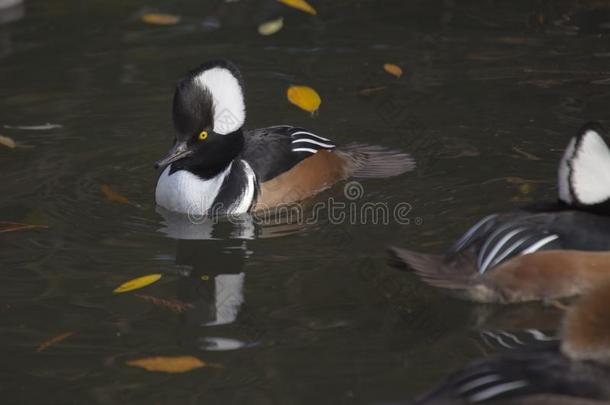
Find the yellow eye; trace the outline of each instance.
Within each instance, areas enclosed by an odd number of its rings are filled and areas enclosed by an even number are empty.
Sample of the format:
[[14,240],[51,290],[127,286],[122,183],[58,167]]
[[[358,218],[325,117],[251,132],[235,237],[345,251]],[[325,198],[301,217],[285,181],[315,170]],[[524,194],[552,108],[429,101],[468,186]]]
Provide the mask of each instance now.
[[208,136],[208,132],[204,130],[204,131],[201,132],[198,137],[200,141],[201,140],[205,140]]

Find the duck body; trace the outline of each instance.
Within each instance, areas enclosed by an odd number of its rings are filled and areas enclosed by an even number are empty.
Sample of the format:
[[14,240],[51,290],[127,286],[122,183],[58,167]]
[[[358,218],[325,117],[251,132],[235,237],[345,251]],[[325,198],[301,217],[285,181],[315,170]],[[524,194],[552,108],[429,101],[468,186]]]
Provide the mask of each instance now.
[[506,303],[553,299],[579,294],[600,282],[610,278],[610,218],[608,209],[610,198],[610,180],[606,181],[606,175],[596,175],[597,171],[610,170],[610,153],[602,136],[603,131],[598,124],[586,124],[569,143],[559,166],[559,198],[557,203],[536,205],[505,213],[489,215],[474,225],[443,255],[424,254],[401,248],[390,248],[397,261],[413,270],[426,283],[452,292],[462,298],[479,302],[491,302]]
[[607,404],[610,399],[610,310],[610,283],[606,281],[597,285],[585,293],[575,304],[571,306],[564,317],[558,341],[550,341],[542,345],[538,342],[535,347],[523,348],[485,359],[476,360],[451,376],[438,387],[414,400],[414,404],[442,404],[451,405],[480,403],[533,405],[538,404],[590,405],[599,404]]
[[349,178],[387,177],[401,174],[413,167],[413,162],[407,154],[379,147],[356,144],[338,147],[331,141],[303,128],[288,126],[277,126],[243,132],[244,143],[242,151],[220,171],[213,173],[213,177],[171,165],[166,167],[159,178],[156,189],[156,200],[159,205],[171,211],[197,215],[207,214],[237,214],[276,208],[284,204],[291,204],[308,198],[342,180]]
[[448,405],[486,403],[503,404],[602,404],[610,400],[610,368],[595,363],[574,361],[561,353],[559,344],[550,344],[547,348],[528,351],[523,349],[487,359],[477,360],[452,375],[438,388],[416,399],[413,404],[444,404]]
[[285,125],[249,130],[243,129],[245,114],[241,77],[236,67],[225,61],[213,61],[199,67],[180,81],[174,96],[174,124],[178,133],[172,149],[167,157],[158,163],[158,167],[165,167],[158,180],[155,195],[157,204],[170,211],[196,215],[223,214],[237,214],[274,208],[306,199],[337,182],[351,177],[360,178],[396,176],[412,169],[415,164],[408,154],[380,147],[355,144],[339,147],[334,142],[307,129]]
[[549,212],[539,212],[523,210],[508,213],[489,215],[473,226],[443,255],[434,255],[419,253],[399,248],[390,248],[398,259],[409,266],[424,281],[430,285],[446,289],[463,298],[480,302],[498,302],[503,303],[550,299],[576,295],[603,280],[610,278],[610,217],[572,209],[567,209]]

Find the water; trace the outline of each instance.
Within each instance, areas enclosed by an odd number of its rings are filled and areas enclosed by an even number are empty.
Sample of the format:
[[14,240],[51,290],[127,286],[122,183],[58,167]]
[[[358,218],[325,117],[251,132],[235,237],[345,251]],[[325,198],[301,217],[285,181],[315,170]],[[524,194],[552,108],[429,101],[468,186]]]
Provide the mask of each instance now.
[[[291,11],[273,1],[208,2],[35,0],[2,15],[0,29],[0,133],[28,147],[0,150],[0,220],[49,226],[45,228],[0,234],[1,390],[4,403],[150,403],[263,404],[352,403],[383,404],[404,402],[468,360],[489,353],[475,333],[485,328],[556,327],[557,311],[536,304],[503,308],[462,303],[420,284],[417,279],[386,266],[385,246],[395,244],[428,251],[441,251],[470,224],[485,214],[535,200],[554,198],[556,165],[567,140],[584,121],[606,119],[610,78],[607,33],[610,11],[601,2],[551,2],[355,1],[317,2],[318,17]],[[248,125],[252,127],[286,123],[305,126],[339,142],[369,142],[410,151],[418,161],[418,171],[396,178],[363,182],[363,195],[351,200],[344,196],[342,184],[315,198],[360,206],[365,203],[409,204],[408,224],[333,220],[327,213],[306,226],[219,223],[193,229],[156,211],[153,197],[156,174],[151,165],[168,149],[172,133],[169,111],[174,82],[187,70],[215,56],[229,58],[241,66],[247,85]],[[128,360],[159,355],[192,355],[223,368],[202,368],[183,374],[161,374],[125,365]],[[315,118],[288,104],[284,92],[289,84],[313,85],[324,98],[320,112]],[[114,295],[111,290],[129,279],[152,273],[164,273],[162,280],[136,292]],[[183,20],[173,27],[141,24],[138,16],[151,10],[183,15]],[[257,35],[257,24],[284,14],[285,29],[270,38]],[[107,201],[100,189],[103,184],[130,199],[130,205]],[[387,61],[402,66],[406,73],[400,81],[380,70]],[[40,344],[70,331],[73,335],[37,353]],[[185,304],[179,314],[158,303],[162,299]],[[368,96],[357,95],[358,90],[382,86],[386,89]],[[59,126],[45,129],[17,129],[48,123]]]

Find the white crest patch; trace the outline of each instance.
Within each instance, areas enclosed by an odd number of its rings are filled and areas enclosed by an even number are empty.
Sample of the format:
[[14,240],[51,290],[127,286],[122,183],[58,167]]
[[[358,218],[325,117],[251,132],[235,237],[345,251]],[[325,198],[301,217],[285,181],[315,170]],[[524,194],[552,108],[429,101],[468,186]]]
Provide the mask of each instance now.
[[208,90],[213,97],[214,107],[214,132],[224,135],[234,132],[244,125],[246,113],[243,92],[240,83],[230,70],[220,67],[215,67],[201,73],[195,77],[195,83],[199,86]]
[[593,130],[587,130],[583,136],[571,160],[568,165],[570,169],[570,174],[569,179],[575,199],[581,204],[590,205],[602,203],[610,198],[610,151],[604,140],[600,134]]

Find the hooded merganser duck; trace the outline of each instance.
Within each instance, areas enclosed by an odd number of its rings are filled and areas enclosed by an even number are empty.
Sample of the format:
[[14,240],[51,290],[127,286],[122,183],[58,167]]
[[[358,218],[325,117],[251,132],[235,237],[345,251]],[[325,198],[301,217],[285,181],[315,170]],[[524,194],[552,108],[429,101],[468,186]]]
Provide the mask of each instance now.
[[178,83],[173,100],[173,122],[177,132],[173,146],[168,155],[156,163],[156,168],[164,168],[156,187],[156,203],[166,209],[186,214],[237,214],[266,209],[301,201],[346,178],[378,178],[399,175],[414,168],[414,161],[409,155],[380,147],[355,144],[339,147],[334,142],[307,129],[285,125],[252,130],[244,130],[246,114],[242,77],[237,67],[228,61],[218,60],[205,63],[189,73]]
[[610,400],[610,284],[604,283],[587,293],[567,311],[561,330],[561,341],[551,341],[545,346],[537,345],[536,349],[522,349],[487,359],[476,361],[452,376],[441,386],[430,393],[421,396],[413,402],[419,404],[458,404],[481,403],[491,401],[495,404],[602,404]]
[[559,202],[526,207],[512,212],[489,215],[474,225],[443,255],[424,254],[400,248],[389,248],[400,264],[406,264],[425,282],[433,286],[446,289],[463,298],[475,301],[505,303],[538,300],[547,300],[576,295],[610,277],[610,216],[602,214],[610,196],[610,151],[603,138],[604,131],[599,124],[586,124],[568,146],[559,166]]

